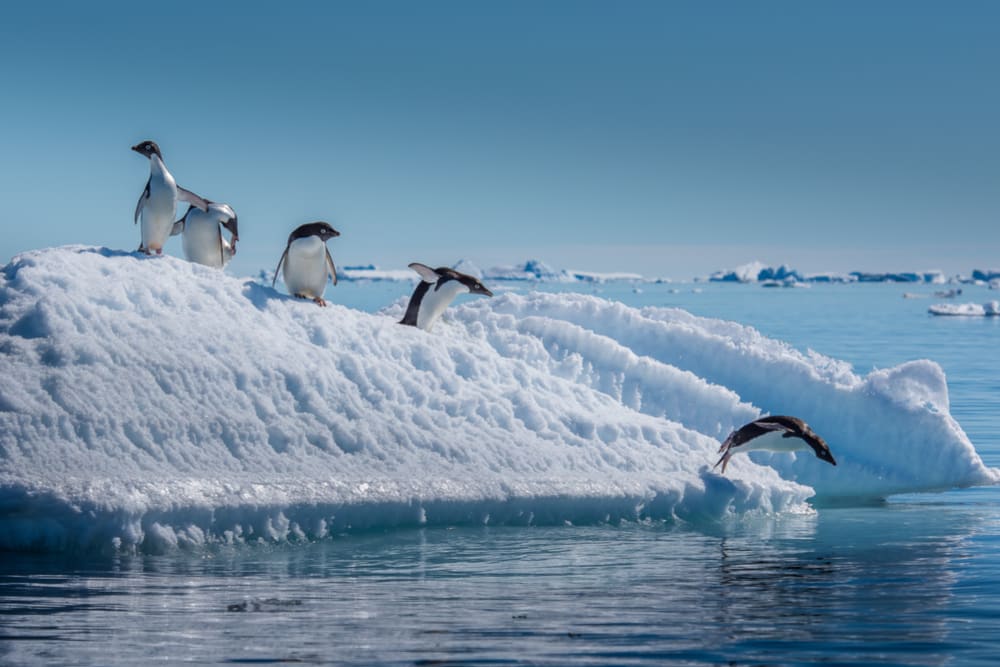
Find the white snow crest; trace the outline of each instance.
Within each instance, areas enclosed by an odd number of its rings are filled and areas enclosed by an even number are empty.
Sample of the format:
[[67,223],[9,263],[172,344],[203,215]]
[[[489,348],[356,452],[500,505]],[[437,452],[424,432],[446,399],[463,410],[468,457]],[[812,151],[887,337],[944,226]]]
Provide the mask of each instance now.
[[[641,311],[597,298],[573,295],[503,296],[453,308],[433,334],[396,324],[396,318],[333,306],[325,309],[221,272],[168,257],[151,258],[99,248],[61,247],[18,255],[0,276],[0,549],[113,549],[159,551],[222,542],[295,542],[359,528],[477,523],[571,523],[653,519],[703,521],[756,512],[800,511],[811,494],[877,496],[893,492],[996,482],[949,414],[941,369],[925,361],[862,380],[841,363],[813,354],[803,355],[744,327],[666,310]],[[828,438],[841,467],[774,456],[771,468],[738,456],[724,477],[710,471],[721,437],[762,410],[800,414]],[[936,456],[947,462],[932,472],[908,468],[895,458],[904,439],[914,458]],[[875,416],[900,432],[877,431],[881,452],[862,422]],[[762,371],[772,375],[772,383],[757,381]]]

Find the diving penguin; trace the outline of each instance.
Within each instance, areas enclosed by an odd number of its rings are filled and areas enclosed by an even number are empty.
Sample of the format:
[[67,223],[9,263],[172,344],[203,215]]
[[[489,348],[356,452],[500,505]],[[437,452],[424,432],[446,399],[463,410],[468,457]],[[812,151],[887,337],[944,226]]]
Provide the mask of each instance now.
[[458,294],[465,293],[479,294],[492,297],[493,293],[472,276],[444,267],[433,269],[423,264],[415,262],[407,265],[418,273],[422,279],[415,289],[411,297],[405,314],[400,323],[428,330]]
[[341,235],[326,222],[319,221],[298,226],[290,235],[285,249],[276,268],[272,286],[274,286],[278,272],[283,267],[283,280],[289,293],[297,297],[311,299],[320,306],[327,306],[323,297],[328,277],[337,284],[336,268],[325,241]]
[[763,450],[779,452],[812,451],[816,457],[833,465],[837,465],[826,442],[799,418],[789,416],[773,415],[755,420],[732,432],[722,444],[719,450],[723,455],[713,468],[721,464],[723,475],[730,458],[736,453]]
[[[189,261],[217,268],[223,268],[236,253],[236,243],[239,239],[237,215],[228,204],[209,202],[208,211],[202,211],[194,206],[190,206],[184,216],[174,224],[171,236],[181,234],[185,258]],[[229,241],[223,238],[222,227],[230,232],[231,236]]]
[[147,157],[150,163],[150,175],[146,185],[137,203],[133,222],[137,222],[142,215],[141,240],[138,250],[147,254],[162,254],[163,246],[173,230],[177,200],[183,200],[207,212],[209,203],[201,197],[177,185],[173,177],[164,165],[159,147],[154,141],[144,141],[130,148]]

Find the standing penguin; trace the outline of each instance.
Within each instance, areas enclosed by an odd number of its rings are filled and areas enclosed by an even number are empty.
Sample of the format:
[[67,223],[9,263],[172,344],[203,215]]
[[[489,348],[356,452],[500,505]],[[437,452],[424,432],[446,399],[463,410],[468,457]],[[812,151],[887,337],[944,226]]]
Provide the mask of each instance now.
[[418,273],[422,279],[415,289],[411,297],[405,314],[400,323],[428,330],[459,293],[479,294],[492,297],[493,293],[472,276],[444,267],[433,269],[423,264],[415,262],[407,265]]
[[201,197],[177,185],[173,177],[164,165],[159,147],[154,141],[144,141],[130,148],[147,157],[150,163],[150,175],[146,185],[137,203],[133,221],[138,222],[141,212],[142,218],[140,252],[162,254],[163,246],[171,234],[174,224],[177,199],[188,202],[204,211],[208,210],[209,203]]
[[274,286],[278,272],[283,267],[283,279],[288,291],[296,297],[311,299],[320,306],[327,306],[323,297],[328,277],[337,284],[336,268],[325,242],[341,234],[325,222],[319,221],[298,226],[290,235],[284,251],[276,268],[272,286]]
[[[236,253],[236,243],[239,239],[237,215],[229,205],[223,203],[209,202],[208,211],[202,211],[194,206],[190,206],[184,216],[174,224],[171,236],[181,234],[185,258],[189,261],[217,268],[223,268]],[[222,227],[230,232],[231,237],[228,242],[223,238]]]

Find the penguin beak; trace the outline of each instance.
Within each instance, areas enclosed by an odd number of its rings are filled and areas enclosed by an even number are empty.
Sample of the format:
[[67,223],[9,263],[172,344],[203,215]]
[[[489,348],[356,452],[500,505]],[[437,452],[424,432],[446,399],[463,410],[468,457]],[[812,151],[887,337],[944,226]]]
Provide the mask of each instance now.
[[481,288],[476,290],[475,293],[487,296],[488,297],[493,297],[494,295],[489,289],[482,285]]
[[131,150],[136,151],[134,152],[142,153],[141,147],[141,143],[131,147]]

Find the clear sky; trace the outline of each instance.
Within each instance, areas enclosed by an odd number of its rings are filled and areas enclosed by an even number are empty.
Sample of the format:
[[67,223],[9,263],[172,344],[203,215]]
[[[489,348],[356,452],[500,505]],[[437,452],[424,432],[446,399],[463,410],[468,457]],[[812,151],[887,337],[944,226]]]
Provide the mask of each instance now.
[[[839,1],[685,2],[137,2],[6,2],[0,9],[0,191],[3,197],[0,263],[23,250],[76,242],[134,250],[140,238],[131,216],[148,174],[147,160],[128,148],[143,139],[155,139],[178,183],[210,199],[229,202],[239,213],[242,242],[230,272],[243,276],[274,267],[290,230],[304,222],[326,219],[343,233],[329,244],[338,264],[402,268],[412,260],[439,266],[466,258],[484,267],[538,257],[553,266],[685,278],[756,259],[811,270],[911,270],[939,268],[953,273],[1000,265],[1000,2]],[[180,239],[172,239],[166,252],[181,255]]]

